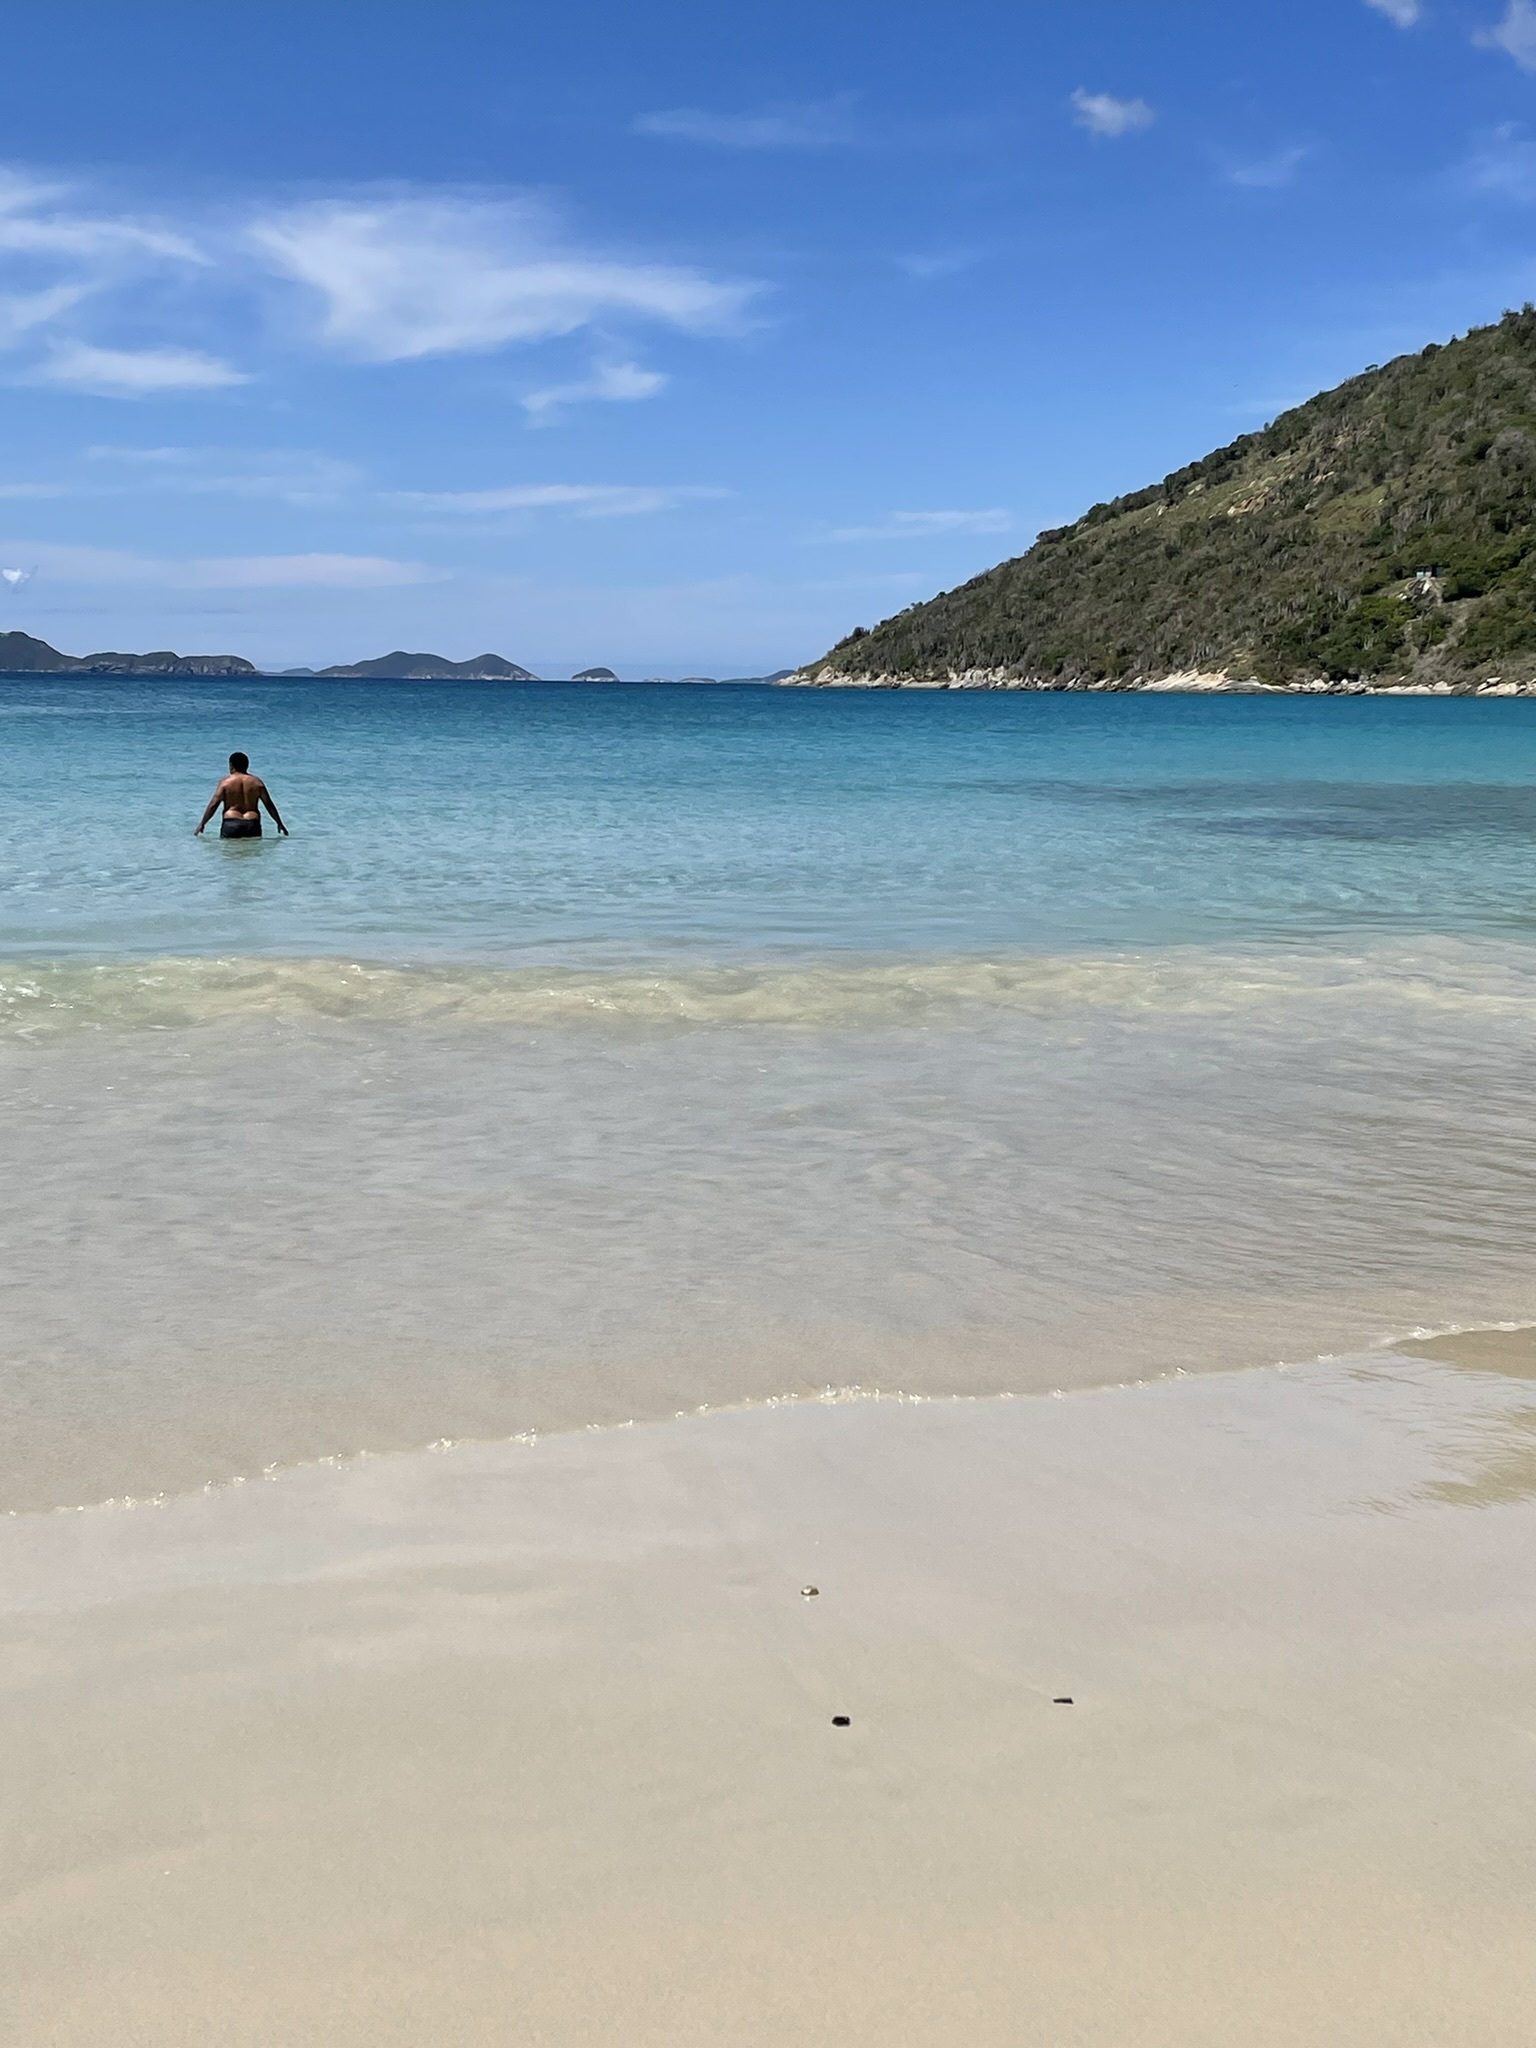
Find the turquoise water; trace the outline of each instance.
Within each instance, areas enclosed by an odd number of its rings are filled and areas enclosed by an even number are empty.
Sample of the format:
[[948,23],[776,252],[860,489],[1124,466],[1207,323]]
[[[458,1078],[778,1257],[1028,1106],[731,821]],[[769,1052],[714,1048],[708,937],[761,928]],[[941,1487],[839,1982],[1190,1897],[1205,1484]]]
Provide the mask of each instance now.
[[[371,960],[589,965],[804,958],[825,950],[898,956],[1187,945],[1268,946],[1426,933],[1531,935],[1536,925],[1536,703],[611,688],[40,682],[0,682],[0,801],[5,819],[0,944],[11,958],[348,954]],[[191,839],[191,828],[228,752],[240,746],[270,782],[293,834],[250,849]]]
[[[0,682],[0,1104],[11,1198],[0,1234],[0,1506],[43,1507],[190,1487],[317,1456],[614,1422],[831,1388],[1017,1394],[1346,1351],[1415,1327],[1535,1319],[1536,703],[801,692],[741,689]],[[293,837],[226,845],[191,830],[233,747],[270,780]]]

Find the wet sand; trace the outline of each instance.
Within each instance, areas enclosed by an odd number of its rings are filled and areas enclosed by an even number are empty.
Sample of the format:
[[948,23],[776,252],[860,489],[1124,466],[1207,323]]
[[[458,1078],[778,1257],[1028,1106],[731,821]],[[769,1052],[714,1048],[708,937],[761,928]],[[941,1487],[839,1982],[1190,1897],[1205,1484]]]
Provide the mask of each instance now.
[[1084,2044],[1084,2048],[1527,2043],[1532,2031],[1529,1949],[1536,1881],[1529,1784],[1536,1739],[1536,1449],[1528,1336],[1048,1399],[810,1404],[324,1466],[148,1507],[12,1517],[0,1524],[4,2039],[23,2048],[530,2043]]
[[[0,1113],[14,1187],[0,1264],[0,1512],[174,1493],[323,1456],[621,1423],[844,1386],[926,1395],[1032,1394],[1357,1349],[1387,1330],[1536,1318],[1536,1126],[1528,1075],[1536,980],[1523,950],[1446,946],[1300,958],[1180,953],[752,974],[708,970],[664,984],[586,977],[579,1000],[616,1006],[577,1026],[564,1014],[571,987],[495,972],[342,972],[337,963],[238,961],[60,971],[19,1008],[59,1029],[0,1039]],[[655,1000],[674,1022],[625,1014]],[[235,1304],[242,1340],[223,1340]]]

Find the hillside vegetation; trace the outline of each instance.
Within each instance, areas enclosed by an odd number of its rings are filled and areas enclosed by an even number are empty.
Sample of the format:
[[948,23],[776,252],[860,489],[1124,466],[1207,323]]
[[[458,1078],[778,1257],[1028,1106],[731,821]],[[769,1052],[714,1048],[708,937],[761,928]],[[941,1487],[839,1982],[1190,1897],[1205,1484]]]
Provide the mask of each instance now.
[[1536,679],[1536,310],[1529,306],[1493,325],[1361,374],[1141,491],[1092,508],[1071,526],[1042,533],[1030,551],[869,630],[859,629],[802,674],[805,680],[934,680],[980,674],[1047,687],[1138,682],[1196,670],[1284,685],[1322,678],[1472,686]]

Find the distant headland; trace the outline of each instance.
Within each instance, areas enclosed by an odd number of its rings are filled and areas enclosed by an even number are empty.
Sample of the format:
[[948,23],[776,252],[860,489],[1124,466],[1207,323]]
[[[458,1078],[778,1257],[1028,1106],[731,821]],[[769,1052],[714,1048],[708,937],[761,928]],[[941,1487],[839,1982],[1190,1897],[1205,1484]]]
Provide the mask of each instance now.
[[[506,683],[532,683],[547,679],[492,652],[458,663],[434,654],[397,651],[370,660],[326,667],[263,671],[242,657],[231,655],[181,655],[169,650],[141,654],[103,652],[77,657],[63,654],[48,643],[21,631],[0,632],[0,676],[56,675],[89,677],[206,678],[276,676],[280,679],[467,681]],[[783,668],[767,676],[720,678],[702,676],[640,678],[647,683],[671,682],[715,686],[783,683],[795,672]],[[620,676],[605,666],[584,669],[568,679],[574,682],[598,684],[621,682]]]
[[1536,695],[1536,308],[1528,306],[1488,326],[1364,372],[1146,488],[1093,507],[1071,525],[1042,532],[1029,552],[847,638],[792,678],[797,685],[1049,690],[1235,689],[1353,694]]

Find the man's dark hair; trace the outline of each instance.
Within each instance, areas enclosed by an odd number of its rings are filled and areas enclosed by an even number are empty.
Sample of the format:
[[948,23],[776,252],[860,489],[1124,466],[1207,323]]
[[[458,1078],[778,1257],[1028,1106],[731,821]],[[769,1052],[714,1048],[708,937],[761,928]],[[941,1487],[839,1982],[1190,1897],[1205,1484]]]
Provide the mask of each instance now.
[[249,759],[245,753],[236,751],[229,756],[229,769],[235,773],[246,773],[249,768]]

